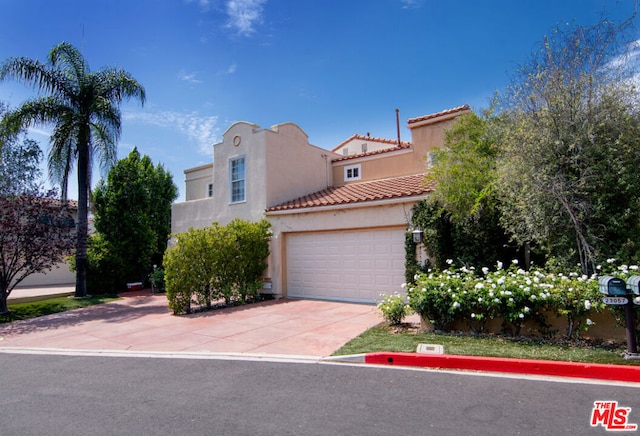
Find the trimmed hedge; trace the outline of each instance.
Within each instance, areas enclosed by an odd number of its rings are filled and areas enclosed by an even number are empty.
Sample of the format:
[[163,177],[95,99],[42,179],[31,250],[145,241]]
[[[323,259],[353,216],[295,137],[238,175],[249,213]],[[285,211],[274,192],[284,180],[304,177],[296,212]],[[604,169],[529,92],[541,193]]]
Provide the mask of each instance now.
[[209,309],[214,301],[223,300],[226,305],[249,302],[255,299],[262,284],[260,279],[267,265],[265,260],[269,254],[270,225],[265,219],[254,223],[239,219],[236,219],[224,227],[216,223],[203,229],[191,229],[186,232],[174,235],[174,243],[166,251],[163,262],[165,270],[165,284],[169,306],[175,314],[191,313],[193,304]]

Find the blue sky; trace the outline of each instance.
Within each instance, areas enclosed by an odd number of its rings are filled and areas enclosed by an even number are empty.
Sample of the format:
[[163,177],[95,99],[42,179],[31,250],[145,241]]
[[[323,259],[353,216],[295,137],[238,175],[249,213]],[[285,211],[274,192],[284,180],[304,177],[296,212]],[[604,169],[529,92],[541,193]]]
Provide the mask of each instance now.
[[[183,170],[212,161],[211,146],[234,121],[245,120],[265,127],[289,121],[299,124],[313,144],[330,149],[355,133],[391,138],[396,138],[395,109],[400,109],[403,140],[411,139],[405,120],[468,103],[476,110],[487,107],[493,92],[504,89],[516,69],[556,25],[597,23],[604,16],[617,21],[629,17],[634,9],[632,0],[189,0],[112,0],[108,1],[64,0],[0,0],[0,58],[23,56],[44,60],[51,47],[64,40],[83,50],[92,71],[105,66],[121,67],[130,72],[146,89],[147,101],[144,107],[130,103],[123,105],[123,130],[118,156],[125,157],[134,146],[171,171],[183,199]],[[0,84],[0,99],[13,107],[33,95],[33,90],[13,81]],[[48,149],[48,126],[31,129],[30,136],[39,141],[45,153]],[[75,199],[75,183],[68,194]],[[95,170],[94,183],[101,175]]]

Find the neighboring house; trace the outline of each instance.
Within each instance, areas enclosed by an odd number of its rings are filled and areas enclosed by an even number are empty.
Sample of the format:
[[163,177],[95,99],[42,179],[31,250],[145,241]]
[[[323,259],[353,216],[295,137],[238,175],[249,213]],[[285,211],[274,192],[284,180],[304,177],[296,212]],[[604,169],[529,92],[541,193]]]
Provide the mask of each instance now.
[[[426,157],[431,148],[442,146],[445,131],[460,114],[471,111],[467,105],[407,121],[412,134],[412,143],[354,135],[331,152],[310,144],[307,136],[301,128],[289,122],[267,129],[245,122],[234,123],[223,135],[222,142],[214,145],[212,166],[213,192],[209,198],[197,184],[208,176],[201,174],[195,178],[196,171],[210,171],[203,167],[187,170],[187,192],[201,192],[200,197],[187,195],[192,200],[172,205],[172,233],[209,225],[213,222],[225,224],[237,217],[249,220],[269,219],[272,226],[271,252],[265,274],[265,291],[281,296],[330,299],[359,302],[374,302],[384,293],[396,292],[404,281],[405,237],[413,205],[425,197],[433,187],[424,183],[427,167]],[[344,155],[341,150],[367,142],[367,151]]]
[[[46,271],[29,275],[16,286],[16,289],[37,286],[59,286],[76,284],[75,272],[71,271],[69,262],[62,261],[50,269]],[[73,209],[73,217],[74,221],[77,221],[77,201],[69,201],[69,203]]]
[[364,154],[387,149],[397,146],[410,145],[409,143],[403,142],[399,144],[398,140],[395,140],[373,137],[372,138],[368,132],[366,136],[357,134],[356,133],[333,149],[332,152],[345,156],[350,156]]

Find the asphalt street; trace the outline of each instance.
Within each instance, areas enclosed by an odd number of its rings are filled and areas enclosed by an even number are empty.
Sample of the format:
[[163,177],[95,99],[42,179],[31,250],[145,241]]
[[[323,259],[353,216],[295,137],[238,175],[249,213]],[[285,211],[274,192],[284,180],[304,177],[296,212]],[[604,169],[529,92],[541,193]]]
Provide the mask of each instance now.
[[590,418],[594,401],[615,400],[622,406],[632,407],[628,422],[640,423],[640,388],[636,385],[605,384],[506,378],[485,375],[402,369],[397,367],[355,366],[339,364],[222,360],[6,354],[0,352],[0,409],[2,413],[1,435],[393,435],[566,435],[608,434],[603,427],[590,427]]

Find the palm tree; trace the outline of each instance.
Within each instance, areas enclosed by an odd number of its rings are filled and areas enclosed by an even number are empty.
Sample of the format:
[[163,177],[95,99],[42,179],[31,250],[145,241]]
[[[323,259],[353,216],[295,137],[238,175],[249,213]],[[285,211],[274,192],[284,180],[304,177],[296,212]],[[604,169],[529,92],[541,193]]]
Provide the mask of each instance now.
[[76,284],[75,297],[87,297],[86,281],[87,261],[88,206],[89,191],[91,187],[91,171],[93,156],[98,157],[104,169],[110,167],[117,159],[117,145],[121,132],[121,116],[119,105],[125,99],[136,98],[144,105],[145,89],[126,71],[113,68],[104,68],[96,72],[91,72],[81,52],[69,43],[63,42],[52,48],[48,56],[48,63],[21,57],[7,59],[0,68],[0,81],[11,78],[33,86],[41,95],[26,102],[6,116],[5,121],[14,129],[23,128],[36,124],[52,125],[51,146],[48,158],[49,174],[53,181],[60,183],[62,198],[66,200],[69,175],[76,163],[78,182],[78,209],[76,255]]

